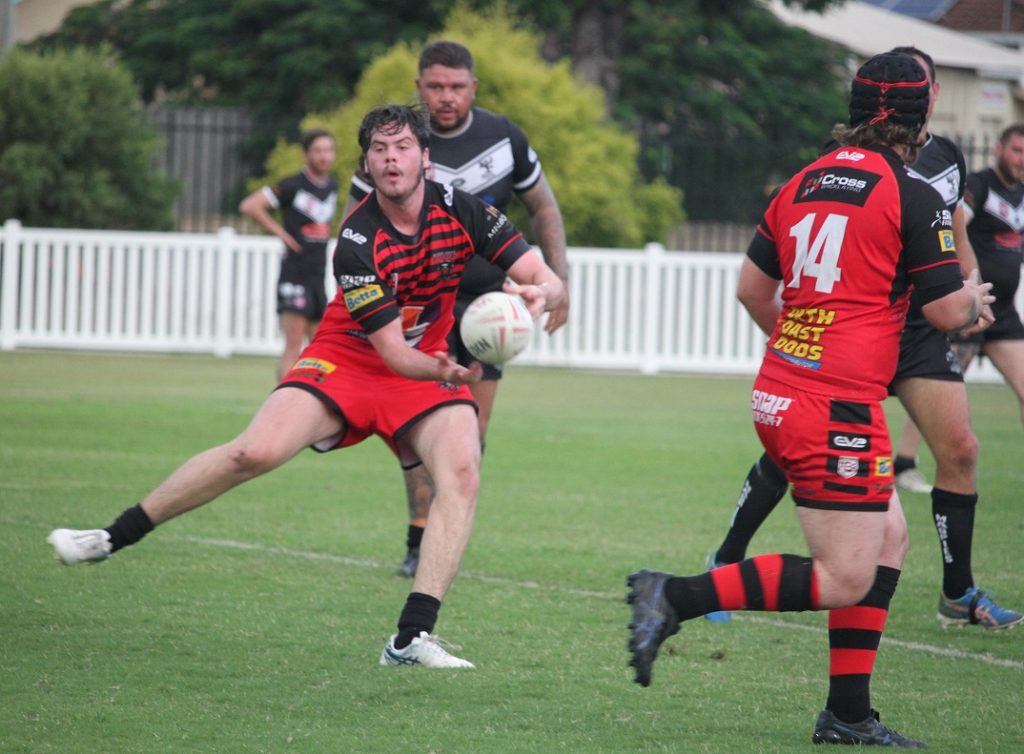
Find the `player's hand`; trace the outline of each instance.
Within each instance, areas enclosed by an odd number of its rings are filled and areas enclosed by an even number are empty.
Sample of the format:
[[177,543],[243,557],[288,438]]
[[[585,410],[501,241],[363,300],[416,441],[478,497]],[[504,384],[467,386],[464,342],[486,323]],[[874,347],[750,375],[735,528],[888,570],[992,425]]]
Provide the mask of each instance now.
[[544,326],[544,330],[549,336],[567,323],[569,311],[569,305],[568,286],[563,282],[564,293],[561,302],[549,312],[547,320]]
[[301,251],[302,247],[301,245],[291,234],[285,233],[281,239],[289,250],[291,252],[297,253]]
[[544,313],[547,303],[547,290],[546,286],[533,284],[523,285],[518,284],[507,279],[502,288],[506,293],[520,296],[526,304],[531,316],[533,320],[537,320],[540,315]]
[[452,359],[448,353],[443,351],[439,351],[434,354],[440,367],[441,381],[457,384],[471,384],[479,382],[483,375],[483,367],[481,363],[476,361],[472,362],[468,368],[462,366]]
[[990,305],[984,304],[978,319],[974,325],[957,333],[958,337],[967,337],[982,332],[994,323],[994,317]]

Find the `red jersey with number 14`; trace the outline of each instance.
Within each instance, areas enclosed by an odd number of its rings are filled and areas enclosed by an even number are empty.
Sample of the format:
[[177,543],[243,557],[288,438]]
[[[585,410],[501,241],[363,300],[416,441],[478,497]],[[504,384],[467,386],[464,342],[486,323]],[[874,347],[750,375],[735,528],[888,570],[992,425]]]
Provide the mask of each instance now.
[[840,147],[812,163],[784,185],[770,204],[747,253],[763,272],[782,281],[782,310],[768,343],[760,374],[815,393],[882,401],[896,369],[900,334],[904,326],[910,285],[916,288],[925,304],[962,287],[962,278],[953,240],[951,214],[936,190],[909,175],[902,161],[891,149],[879,147]]

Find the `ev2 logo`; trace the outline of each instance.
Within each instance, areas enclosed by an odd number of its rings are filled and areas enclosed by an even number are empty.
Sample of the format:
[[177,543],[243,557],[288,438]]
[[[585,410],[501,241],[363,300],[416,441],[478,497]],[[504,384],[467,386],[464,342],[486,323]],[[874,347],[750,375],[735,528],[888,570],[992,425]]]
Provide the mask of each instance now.
[[366,236],[354,231],[351,228],[345,227],[342,232],[342,237],[349,239],[359,245],[364,244],[367,240]]
[[842,215],[828,214],[811,242],[811,232],[817,217],[816,213],[809,213],[798,223],[790,228],[789,235],[796,240],[795,255],[792,268],[792,279],[787,287],[798,288],[804,275],[815,278],[815,291],[822,293],[831,293],[835,283],[841,279],[841,270],[838,265],[838,261],[849,217]]

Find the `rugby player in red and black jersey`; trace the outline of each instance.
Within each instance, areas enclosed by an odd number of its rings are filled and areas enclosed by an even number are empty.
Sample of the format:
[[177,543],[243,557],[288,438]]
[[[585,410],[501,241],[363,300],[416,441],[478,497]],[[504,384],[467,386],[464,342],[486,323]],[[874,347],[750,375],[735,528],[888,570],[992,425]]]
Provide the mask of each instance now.
[[[979,443],[971,425],[967,392],[962,374],[971,356],[959,350],[968,346],[951,346],[949,335],[936,329],[923,314],[919,296],[912,291],[905,327],[902,331],[897,369],[889,388],[890,395],[896,395],[908,414],[894,454],[895,485],[902,490],[931,493],[933,523],[939,540],[942,576],[936,616],[943,626],[976,625],[992,631],[1011,627],[1024,621],[1023,613],[1001,606],[990,592],[975,583],[972,566],[976,508],[979,500],[976,477]],[[926,73],[932,90],[924,128],[925,142],[907,173],[931,186],[941,196],[950,215],[957,256],[964,275],[980,267],[967,232],[968,205],[963,201],[967,177],[963,154],[952,141],[926,132],[939,90],[932,58],[915,47],[897,47],[890,51],[912,56]],[[747,476],[724,540],[708,558],[711,565],[742,561],[753,535],[785,494],[787,487],[786,477],[766,453],[755,462]],[[916,454],[923,434],[937,465],[934,488],[922,479],[916,467]],[[728,621],[728,611],[709,614],[709,620]],[[984,318],[981,325],[987,334],[989,319]],[[987,281],[989,272],[981,268],[981,278]],[[1002,329],[997,314],[995,328]]]
[[[537,156],[522,130],[508,118],[473,105],[477,87],[472,54],[464,45],[446,39],[427,44],[420,53],[416,86],[420,100],[429,113],[431,136],[429,177],[471,193],[504,213],[515,196],[527,210],[533,234],[547,264],[567,283],[566,239],[560,209]],[[462,313],[475,298],[487,292],[500,290],[506,275],[501,268],[478,256],[471,259],[461,281],[455,307],[456,324],[449,336],[449,350],[460,364],[468,365],[475,360],[457,335]],[[414,576],[419,556],[419,547],[433,492],[431,482],[421,466],[404,471],[410,522],[406,537],[406,554],[400,570],[407,576]],[[481,443],[485,440],[502,373],[502,365],[483,365],[483,378],[470,387],[477,404]],[[569,300],[567,295],[548,316],[544,328],[550,335],[565,324],[568,318]],[[373,190],[373,182],[358,173],[353,178],[347,207],[352,206]]]
[[[287,371],[298,356],[304,344],[311,340],[322,317],[327,303],[325,286],[326,250],[331,233],[331,223],[337,207],[338,182],[328,173],[335,159],[335,141],[333,135],[321,128],[303,134],[300,140],[306,163],[301,172],[283,179],[273,186],[265,186],[247,197],[239,204],[239,211],[247,215],[285,244],[277,285],[277,309],[280,327],[285,342],[278,364],[278,380]],[[282,220],[280,225],[270,214],[270,209],[280,209]]]
[[649,686],[653,661],[662,642],[678,630],[679,622],[719,610],[800,611],[829,609],[830,687],[825,709],[818,715],[812,739],[817,742],[925,747],[883,725],[870,707],[869,683],[885,619],[907,547],[906,524],[893,483],[891,445],[881,404],[895,370],[911,285],[919,292],[925,316],[938,328],[949,333],[975,326],[992,298],[974,271],[965,281],[956,256],[950,216],[939,196],[923,182],[910,177],[904,168],[919,148],[929,100],[929,83],[920,65],[910,56],[888,53],[873,57],[860,68],[851,85],[850,127],[838,127],[833,134],[841,146],[805,168],[782,187],[767,209],[741,269],[737,296],[770,339],[751,399],[755,428],[769,456],[783,471],[790,486],[811,557],[788,554],[761,555],[686,578],[644,569],[628,577],[633,610],[629,648],[638,683]]
[[442,601],[456,573],[470,533],[478,490],[480,446],[474,403],[467,386],[481,378],[480,365],[459,366],[445,350],[458,282],[469,259],[476,253],[501,267],[514,282],[505,289],[522,296],[534,318],[560,305],[564,290],[558,276],[535,254],[503,214],[468,195],[425,180],[428,134],[425,117],[418,109],[393,105],[376,108],[363,119],[359,134],[365,166],[377,189],[344,221],[334,261],[339,287],[313,340],[237,439],[193,457],[135,506],[127,509],[107,529],[85,530],[56,529],[47,538],[64,564],[99,561],[142,538],[155,526],[206,503],[239,484],[283,464],[307,446],[323,452],[355,444],[376,433],[406,465],[424,463],[437,488],[424,538],[420,564],[394,634],[380,655],[380,664],[467,668],[472,664],[447,652],[432,634]]

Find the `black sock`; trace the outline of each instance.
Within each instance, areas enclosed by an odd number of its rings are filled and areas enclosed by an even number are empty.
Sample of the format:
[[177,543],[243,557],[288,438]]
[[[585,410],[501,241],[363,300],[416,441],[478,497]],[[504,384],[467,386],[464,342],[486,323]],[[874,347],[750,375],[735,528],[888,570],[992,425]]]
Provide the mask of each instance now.
[[441,604],[439,600],[432,596],[421,593],[411,592],[408,597],[398,622],[398,633],[394,641],[395,649],[403,649],[424,630],[429,634],[433,631]]
[[408,549],[417,548],[420,546],[424,531],[424,527],[411,524],[408,527],[406,544]]
[[894,473],[898,474],[909,469],[912,469],[916,467],[916,458],[912,456],[911,457],[899,455],[896,455],[894,459]]
[[943,592],[949,599],[956,599],[963,596],[974,583],[971,568],[971,557],[975,510],[978,494],[966,495],[933,488],[931,495],[932,501],[933,520],[938,533],[943,563]]
[[154,525],[140,505],[135,505],[125,510],[106,530],[110,536],[111,552],[115,552],[122,548],[137,542],[154,529]]
[[724,564],[739,562],[745,559],[747,548],[755,533],[785,494],[788,486],[784,472],[764,453],[751,468],[741,491],[729,529],[715,556],[716,562]]

